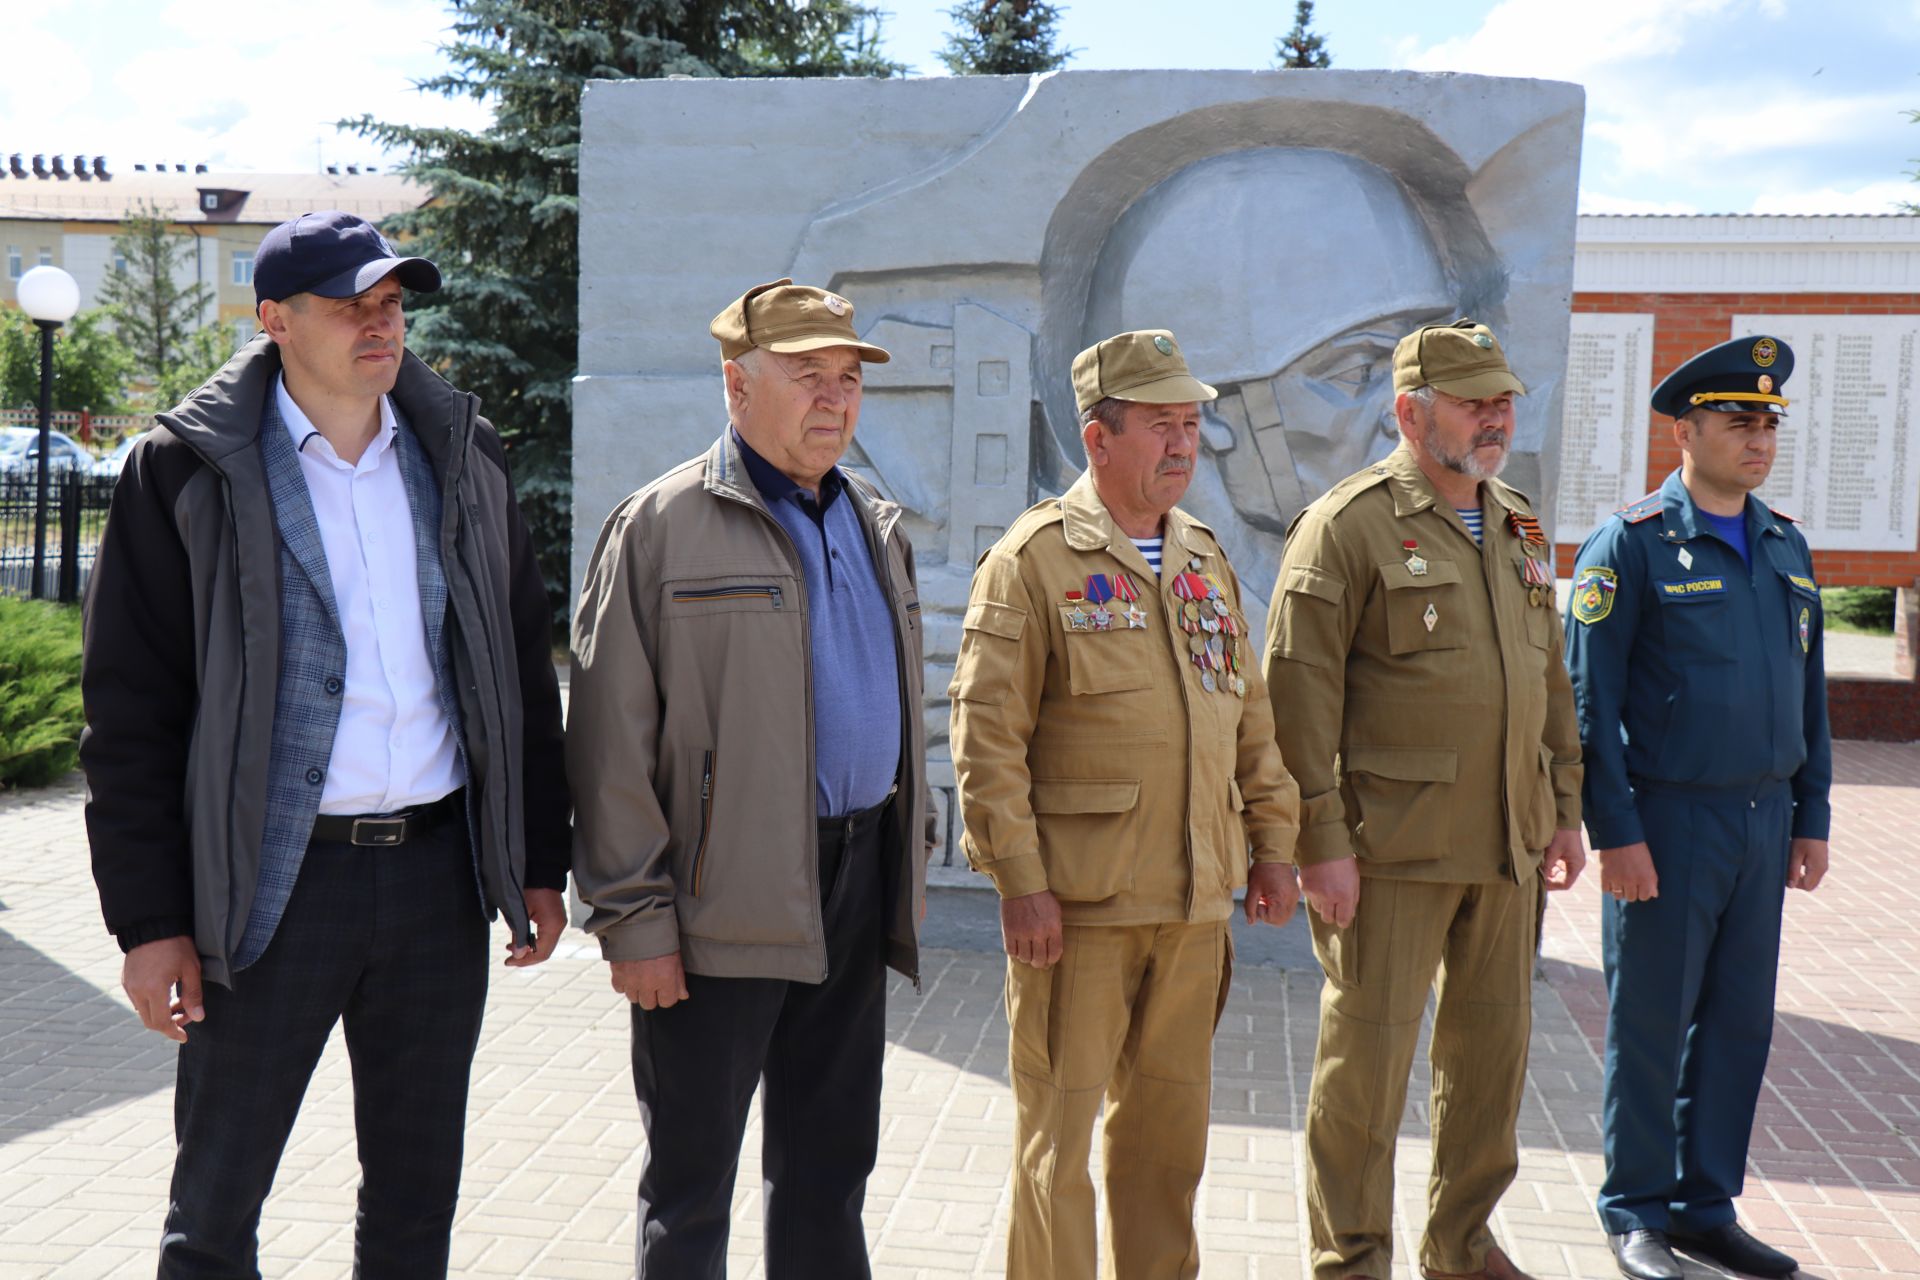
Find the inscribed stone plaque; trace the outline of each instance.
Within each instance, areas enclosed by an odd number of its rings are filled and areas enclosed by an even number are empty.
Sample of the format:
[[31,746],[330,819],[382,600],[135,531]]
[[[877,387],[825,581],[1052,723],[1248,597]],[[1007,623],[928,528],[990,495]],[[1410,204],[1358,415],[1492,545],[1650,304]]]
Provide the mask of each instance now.
[[1909,315],[1734,316],[1732,335],[1771,334],[1791,345],[1797,362],[1783,394],[1792,402],[1780,425],[1778,451],[1773,471],[1759,496],[1797,520],[1812,546],[1820,550],[1912,551],[1920,534],[1920,442],[1915,438],[1916,346],[1920,344],[1920,320]]
[[1645,493],[1654,319],[1651,314],[1573,314],[1561,432],[1560,478],[1555,531],[1560,542],[1577,544],[1610,514]]

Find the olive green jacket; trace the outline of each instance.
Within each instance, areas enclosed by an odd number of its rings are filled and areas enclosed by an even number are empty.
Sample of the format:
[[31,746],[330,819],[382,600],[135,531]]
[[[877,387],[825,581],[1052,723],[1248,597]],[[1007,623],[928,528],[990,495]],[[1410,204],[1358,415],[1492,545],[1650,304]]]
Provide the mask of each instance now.
[[1531,559],[1547,563],[1546,585],[1530,583],[1526,538],[1533,510],[1523,494],[1496,480],[1481,484],[1484,544],[1478,547],[1456,512],[1438,496],[1404,443],[1384,461],[1341,482],[1302,513],[1290,531],[1269,616],[1265,668],[1281,747],[1303,794],[1304,822],[1297,861],[1307,865],[1357,855],[1364,874],[1433,881],[1484,882],[1533,876],[1556,828],[1577,828],[1582,767],[1570,680],[1564,665],[1548,548],[1535,542]]

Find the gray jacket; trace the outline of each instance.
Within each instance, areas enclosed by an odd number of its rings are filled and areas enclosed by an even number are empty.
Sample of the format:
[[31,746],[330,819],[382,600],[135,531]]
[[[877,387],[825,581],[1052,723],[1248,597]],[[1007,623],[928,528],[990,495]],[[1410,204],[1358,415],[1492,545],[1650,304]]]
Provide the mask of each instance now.
[[[261,334],[172,412],[160,415],[121,473],[87,597],[83,681],[87,720],[80,751],[89,782],[88,831],[105,920],[124,948],[191,932],[208,979],[228,984],[258,883],[282,644],[279,537],[259,443],[263,407],[280,367],[278,348]],[[413,426],[441,488],[440,552],[448,587],[448,621],[481,889],[489,906],[505,913],[517,942],[528,936],[523,889],[564,887],[569,835],[557,683],[552,670],[549,605],[506,469],[503,446],[472,395],[457,391],[411,354],[405,357],[392,397]]]

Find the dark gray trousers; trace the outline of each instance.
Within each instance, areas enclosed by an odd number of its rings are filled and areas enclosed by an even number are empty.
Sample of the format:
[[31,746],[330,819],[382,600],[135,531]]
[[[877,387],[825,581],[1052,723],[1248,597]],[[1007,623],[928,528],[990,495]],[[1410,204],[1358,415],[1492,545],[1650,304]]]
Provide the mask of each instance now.
[[863,1280],[870,1275],[862,1218],[866,1182],[877,1156],[882,1065],[885,1043],[884,872],[886,805],[846,840],[844,824],[820,823],[822,895],[829,973],[823,983],[687,975],[688,1000],[651,1012],[632,1006],[632,1062],[649,1149],[638,1192],[637,1266],[640,1280],[723,1280],[732,1195],[750,1103],[763,1079],[764,1274],[771,1280]]
[[481,1026],[487,983],[487,924],[480,905],[465,824],[456,819],[398,848],[373,848],[318,842],[309,847],[285,914],[265,955],[235,977],[234,988],[206,984],[206,1021],[190,1025],[178,1061],[175,1119],[178,1148],[158,1272],[162,1280],[258,1280],[256,1227],[314,1067],[336,1022],[343,1023],[353,1076],[357,1144],[361,1167],[353,1275],[364,1280],[426,1280],[445,1276],[461,1166],[469,1073]]

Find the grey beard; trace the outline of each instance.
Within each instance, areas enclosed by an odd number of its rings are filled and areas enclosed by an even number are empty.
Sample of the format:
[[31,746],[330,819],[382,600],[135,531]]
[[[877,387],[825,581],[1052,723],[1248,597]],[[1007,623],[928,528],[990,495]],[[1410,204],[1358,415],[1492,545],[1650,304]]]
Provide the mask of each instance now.
[[1503,470],[1511,455],[1511,447],[1504,447],[1497,460],[1490,465],[1481,462],[1471,442],[1464,454],[1454,456],[1433,440],[1430,433],[1427,444],[1429,453],[1446,468],[1476,480],[1485,480],[1496,478]]

